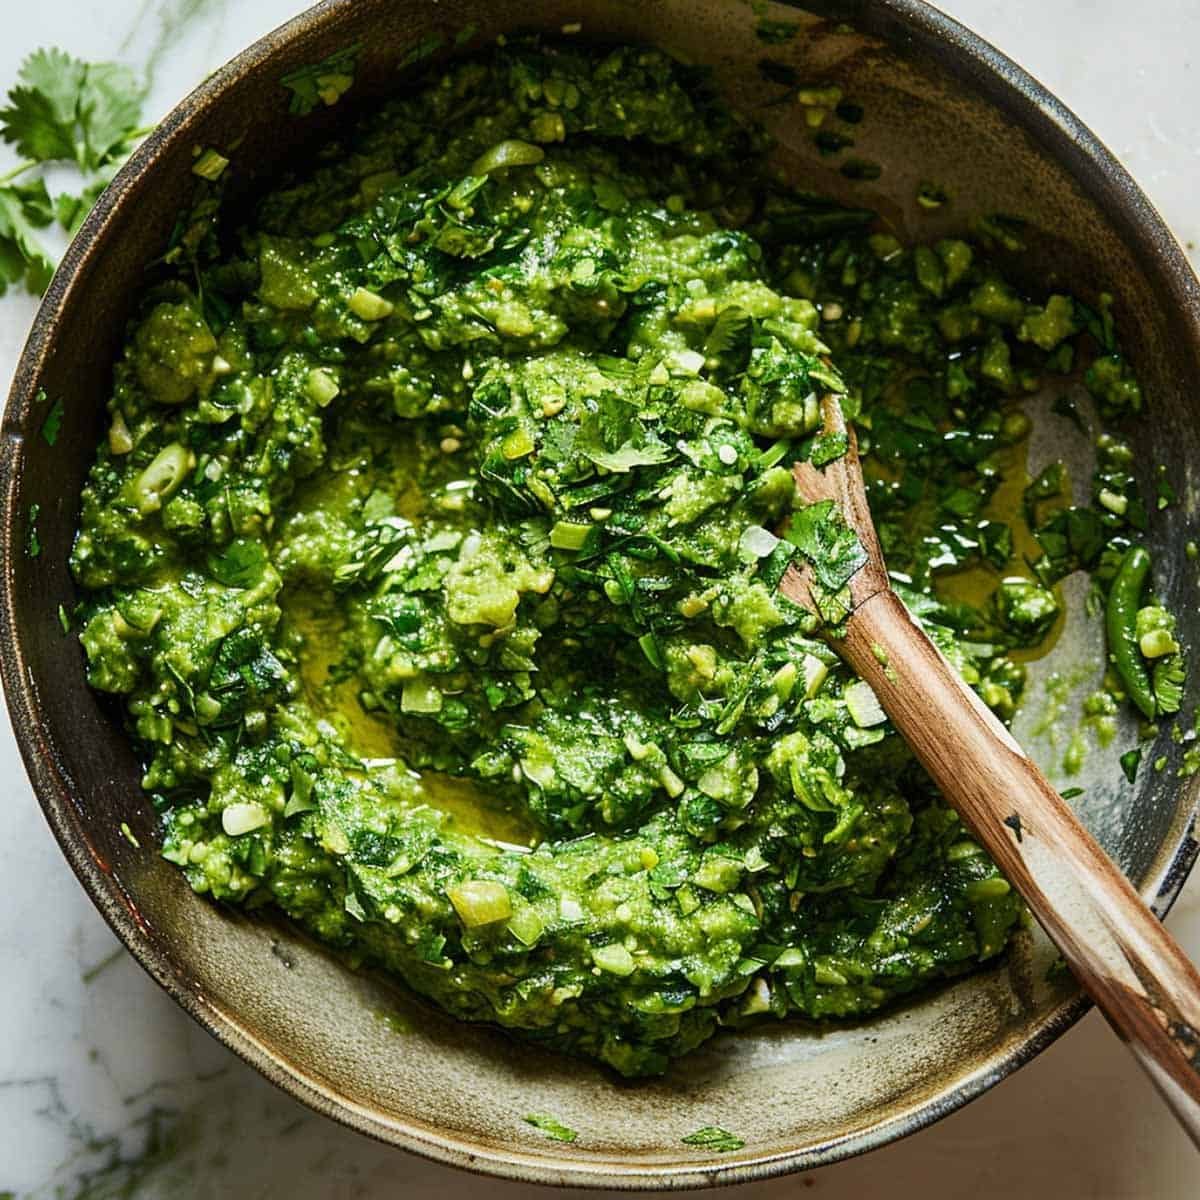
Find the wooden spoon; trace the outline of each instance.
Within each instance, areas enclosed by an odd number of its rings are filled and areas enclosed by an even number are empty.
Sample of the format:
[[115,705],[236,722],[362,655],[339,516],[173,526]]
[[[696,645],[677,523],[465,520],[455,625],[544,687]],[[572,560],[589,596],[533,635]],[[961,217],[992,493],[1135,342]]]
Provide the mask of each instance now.
[[[851,612],[843,637],[827,637],[829,644],[873,689],[884,711],[948,801],[1025,901],[1081,985],[1136,1056],[1194,1142],[1200,1148],[1200,975],[1143,900],[1004,726],[954,670],[892,591],[869,509],[853,429],[847,429],[837,397],[827,396],[821,405],[825,432],[847,435],[848,453],[822,469],[798,462],[793,470],[800,495],[809,502],[832,500],[865,549],[866,562],[849,581]],[[812,610],[808,571],[791,568],[780,584],[785,595]]]

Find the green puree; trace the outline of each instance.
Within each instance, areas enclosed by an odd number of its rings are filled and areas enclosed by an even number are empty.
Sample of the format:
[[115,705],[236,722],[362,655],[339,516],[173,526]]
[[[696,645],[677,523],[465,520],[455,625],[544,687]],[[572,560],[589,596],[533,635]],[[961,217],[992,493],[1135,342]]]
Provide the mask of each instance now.
[[[854,1017],[1001,952],[1021,914],[1018,899],[931,787],[874,702],[776,585],[793,559],[814,559],[833,621],[855,541],[828,511],[796,511],[789,465],[801,454],[829,462],[845,448],[814,436],[819,395],[834,391],[859,423],[883,545],[913,610],[986,702],[1008,718],[1022,690],[1021,654],[1039,645],[1059,616],[1055,580],[1082,565],[1112,579],[1143,509],[1115,442],[1100,485],[1114,503],[1071,507],[1051,479],[1022,503],[1023,393],[1090,354],[1089,386],[1110,415],[1141,405],[1106,318],[1061,295],[1031,303],[994,273],[986,247],[955,241],[906,251],[870,215],[782,189],[763,165],[764,140],[715,101],[704,79],[651,49],[566,50],[521,43],[460,64],[383,109],[263,200],[248,227],[150,291],[116,368],[110,427],[87,486],[72,568],[86,596],[82,636],[93,686],[122,697],[164,831],[163,850],[202,894],[252,907],[273,904],[354,961],[384,968],[461,1019],[492,1022],[632,1075],[654,1074],[717,1031],[759,1016]],[[1051,539],[1029,570],[1030,525]],[[1162,614],[1150,649],[1174,646]]]

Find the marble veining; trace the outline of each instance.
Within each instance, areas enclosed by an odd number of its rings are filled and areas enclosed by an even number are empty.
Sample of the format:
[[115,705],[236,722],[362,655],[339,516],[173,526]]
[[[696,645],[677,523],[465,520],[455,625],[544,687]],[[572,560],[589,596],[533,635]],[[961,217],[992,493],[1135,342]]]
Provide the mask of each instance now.
[[[370,1200],[398,1194],[520,1199],[550,1190],[475,1178],[386,1148],[320,1118],[276,1090],[196,1027],[118,946],[68,870],[31,795],[5,715],[0,721],[0,778],[4,784],[4,831],[0,852],[0,1200],[288,1198],[292,1200]],[[731,1189],[729,1197],[767,1200],[807,1192],[834,1200],[892,1194],[998,1197],[1194,1198],[1200,1191],[1200,1163],[1119,1044],[1094,1014],[1018,1075],[939,1125],[880,1152],[802,1177]],[[1199,76],[1200,6],[1193,0],[1148,0],[1135,8],[1114,0],[942,0],[943,8],[1000,46],[1061,96],[1106,141],[1148,191],[1195,261],[1200,221],[1194,198],[1200,182]],[[69,0],[33,5],[5,4],[0,83],[8,86],[25,52],[52,43],[84,58],[118,58],[148,73],[151,115],[163,112],[198,80],[247,43],[298,10],[297,0]],[[36,305],[12,292],[0,302],[0,380],[6,385]],[[1186,888],[1170,924],[1186,947],[1200,958],[1200,881],[1199,877]]]

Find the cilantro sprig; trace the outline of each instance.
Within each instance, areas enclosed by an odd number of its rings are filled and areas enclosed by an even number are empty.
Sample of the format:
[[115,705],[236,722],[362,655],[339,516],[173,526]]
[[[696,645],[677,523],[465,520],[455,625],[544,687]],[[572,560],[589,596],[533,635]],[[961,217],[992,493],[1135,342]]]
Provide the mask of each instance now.
[[[16,84],[8,90],[0,115],[0,139],[14,147],[23,160],[0,178],[0,296],[12,285],[23,284],[32,294],[40,294],[48,284],[56,261],[39,234],[56,222],[73,235],[136,141],[148,131],[140,125],[145,88],[135,73],[121,64],[84,62],[56,48],[40,48],[29,55],[21,66]],[[79,188],[51,198],[43,175],[30,176],[50,164],[71,164],[79,176]]]

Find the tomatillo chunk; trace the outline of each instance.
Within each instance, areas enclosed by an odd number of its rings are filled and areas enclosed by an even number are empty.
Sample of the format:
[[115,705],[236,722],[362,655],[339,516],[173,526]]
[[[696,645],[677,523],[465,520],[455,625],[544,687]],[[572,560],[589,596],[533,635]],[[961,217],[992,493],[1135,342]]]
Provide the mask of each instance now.
[[512,906],[507,890],[503,884],[497,881],[473,879],[464,881],[447,889],[447,895],[464,926],[469,929],[490,925],[508,919],[512,914]]

